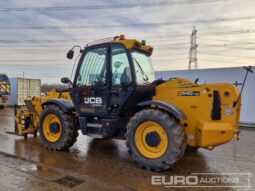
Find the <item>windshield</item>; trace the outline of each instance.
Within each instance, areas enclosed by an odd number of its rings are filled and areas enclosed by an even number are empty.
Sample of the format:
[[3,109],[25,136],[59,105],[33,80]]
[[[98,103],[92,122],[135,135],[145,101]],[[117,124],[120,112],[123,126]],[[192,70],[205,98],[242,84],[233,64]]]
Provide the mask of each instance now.
[[133,51],[132,54],[133,59],[135,68],[136,77],[136,81],[138,85],[142,85],[152,83],[154,80],[155,82],[155,76],[152,65],[150,58],[150,57],[144,54],[137,51]]

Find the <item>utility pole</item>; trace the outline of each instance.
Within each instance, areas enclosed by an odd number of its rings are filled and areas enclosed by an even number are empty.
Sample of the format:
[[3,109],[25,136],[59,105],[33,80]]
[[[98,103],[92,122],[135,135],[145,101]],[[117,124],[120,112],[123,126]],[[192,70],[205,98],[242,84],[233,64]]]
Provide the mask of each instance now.
[[194,25],[192,32],[190,40],[191,46],[190,44],[189,55],[189,63],[188,68],[189,70],[193,68],[196,69],[198,68],[197,57],[197,49],[198,45],[196,40],[197,36],[197,31]]

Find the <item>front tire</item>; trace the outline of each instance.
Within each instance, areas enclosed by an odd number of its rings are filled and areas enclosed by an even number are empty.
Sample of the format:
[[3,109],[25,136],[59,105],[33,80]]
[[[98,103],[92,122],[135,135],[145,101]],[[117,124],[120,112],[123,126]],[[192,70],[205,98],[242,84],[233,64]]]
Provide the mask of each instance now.
[[166,170],[168,169],[183,156],[186,146],[185,138],[183,129],[175,118],[169,116],[167,113],[157,109],[147,109],[139,112],[132,117],[129,122],[127,126],[127,139],[126,144],[129,150],[129,153],[139,166],[148,170],[159,171]]
[[50,105],[46,107],[42,113],[39,124],[39,130],[41,139],[43,144],[47,149],[59,151],[66,150],[72,146],[76,141],[78,136],[78,130],[76,126],[75,125],[73,116],[70,114],[66,113],[56,105]]

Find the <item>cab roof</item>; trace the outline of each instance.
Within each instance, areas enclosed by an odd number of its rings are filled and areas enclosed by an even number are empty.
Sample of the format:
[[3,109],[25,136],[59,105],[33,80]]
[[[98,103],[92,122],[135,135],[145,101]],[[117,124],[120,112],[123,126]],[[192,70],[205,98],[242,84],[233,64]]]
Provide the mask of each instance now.
[[124,35],[120,35],[113,38],[108,38],[102,39],[92,42],[88,44],[87,43],[87,47],[93,45],[107,43],[120,43],[124,45],[128,50],[133,50],[135,49],[146,53],[150,56],[151,55],[153,51],[153,47],[149,45],[146,45],[144,40],[141,42],[135,39],[126,39]]
[[150,55],[151,55],[153,51],[153,47],[152,46],[141,44],[143,43],[139,41],[134,39],[117,39],[119,40],[115,40],[111,42],[121,43],[129,50],[137,49],[147,53]]

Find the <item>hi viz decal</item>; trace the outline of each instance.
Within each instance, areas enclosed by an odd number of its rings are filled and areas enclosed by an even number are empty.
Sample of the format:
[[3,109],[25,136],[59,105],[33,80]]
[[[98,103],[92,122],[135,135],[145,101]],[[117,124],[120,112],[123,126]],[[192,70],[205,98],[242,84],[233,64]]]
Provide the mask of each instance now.
[[6,95],[10,94],[10,88],[11,90],[10,85],[10,84],[4,81],[3,81],[1,82],[0,83],[0,94],[5,94]]
[[84,103],[87,104],[91,104],[93,106],[102,106],[102,98],[100,97],[84,97]]
[[200,92],[198,91],[178,91],[177,94],[179,96],[200,96]]

